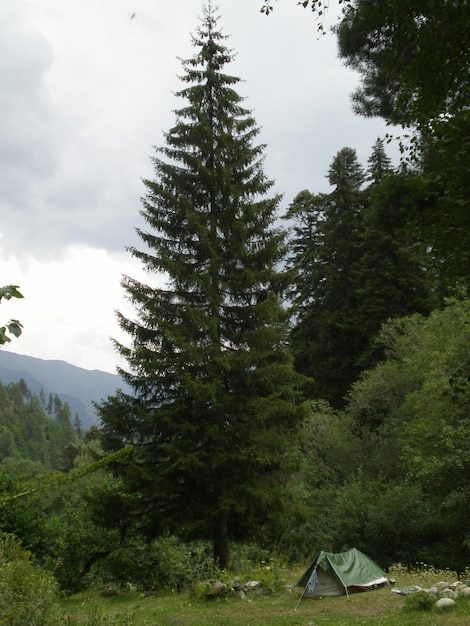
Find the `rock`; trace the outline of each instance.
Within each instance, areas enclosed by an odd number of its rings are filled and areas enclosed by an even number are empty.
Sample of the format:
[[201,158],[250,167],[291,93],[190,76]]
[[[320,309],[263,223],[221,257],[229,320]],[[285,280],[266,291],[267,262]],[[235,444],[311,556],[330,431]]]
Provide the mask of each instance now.
[[466,585],[462,585],[461,587],[460,585],[457,591],[457,594],[466,598],[470,598],[470,587],[469,587]]
[[436,582],[435,587],[440,591],[446,589],[450,587],[450,583],[448,582],[441,581],[437,583]]
[[457,593],[451,589],[449,588],[445,588],[447,589],[440,590],[438,595],[442,598],[449,598],[454,599],[457,597]]
[[251,581],[244,583],[238,588],[245,592],[250,592],[261,586],[261,582],[257,581]]
[[248,581],[250,582],[245,583],[244,587],[245,586],[250,589],[256,588],[257,587],[261,585],[261,582],[259,581]]
[[261,587],[256,591],[257,595],[262,596],[267,596],[272,595],[273,591],[269,588],[265,587]]
[[117,593],[114,589],[110,588],[103,590],[100,595],[103,597],[109,597],[116,596],[117,594]]
[[206,592],[210,595],[220,595],[224,594],[227,590],[227,585],[223,583],[220,581],[213,581],[210,585],[208,591]]
[[220,596],[224,594],[228,591],[228,586],[220,581],[216,580],[209,580],[198,584],[197,589],[198,594],[202,596],[207,598]]
[[443,609],[447,609],[452,607],[455,606],[455,602],[453,599],[444,597],[445,598],[440,598],[435,604],[436,608]]

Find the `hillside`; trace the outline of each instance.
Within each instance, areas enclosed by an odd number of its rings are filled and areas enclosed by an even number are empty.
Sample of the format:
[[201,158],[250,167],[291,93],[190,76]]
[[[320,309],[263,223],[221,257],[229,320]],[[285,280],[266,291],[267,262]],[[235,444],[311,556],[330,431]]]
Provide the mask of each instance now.
[[23,379],[32,393],[39,394],[42,388],[47,397],[51,393],[70,405],[72,415],[78,414],[84,428],[89,429],[91,425],[100,423],[92,402],[99,402],[115,392],[119,388],[130,391],[120,376],[97,370],[87,370],[59,360],[45,360],[33,357],[15,354],[4,350],[0,350],[0,381],[5,384]]

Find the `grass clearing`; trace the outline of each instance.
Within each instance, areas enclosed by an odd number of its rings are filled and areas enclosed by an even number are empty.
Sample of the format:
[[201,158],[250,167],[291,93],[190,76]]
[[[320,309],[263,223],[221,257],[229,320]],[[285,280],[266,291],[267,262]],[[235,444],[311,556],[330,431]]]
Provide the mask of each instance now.
[[[324,598],[320,600],[304,600],[299,603],[300,589],[290,593],[279,592],[271,596],[261,597],[253,593],[244,600],[234,596],[205,600],[196,597],[189,592],[158,594],[153,597],[145,597],[141,594],[121,591],[115,596],[103,597],[97,592],[80,593],[62,600],[64,623],[70,626],[157,626],[318,626],[324,624],[340,626],[462,626],[470,623],[470,599],[459,599],[455,607],[449,610],[405,611],[405,597],[393,592],[388,587],[378,590],[334,598]],[[440,580],[449,580],[453,573],[430,570],[407,572],[395,567],[396,588],[417,585],[428,587]],[[291,585],[298,579],[291,573]]]

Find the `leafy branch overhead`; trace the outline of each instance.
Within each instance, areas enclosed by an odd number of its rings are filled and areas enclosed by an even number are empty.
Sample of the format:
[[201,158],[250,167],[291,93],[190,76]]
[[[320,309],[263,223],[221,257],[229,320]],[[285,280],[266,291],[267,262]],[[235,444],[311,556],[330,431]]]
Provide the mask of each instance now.
[[[0,346],[11,341],[11,340],[8,334],[18,337],[21,335],[23,327],[21,323],[16,319],[12,319],[6,324],[0,328]],[[0,288],[0,303],[2,299],[10,300],[12,298],[23,298],[23,296],[16,285],[9,285]]]
[[[300,0],[296,3],[304,8],[310,7],[313,12],[320,16],[324,14],[330,8],[330,4],[329,0]],[[261,7],[260,11],[265,14],[268,15],[273,12],[274,8],[271,0],[264,0],[263,6]],[[347,4],[353,0],[338,0],[338,5]]]
[[72,470],[67,473],[59,472],[54,472],[48,477],[46,481],[40,482],[36,477],[33,483],[23,487],[18,492],[4,496],[0,498],[0,508],[13,501],[50,488],[56,488],[61,485],[64,485],[76,480],[84,477],[100,469],[118,461],[129,455],[132,451],[132,446],[126,446],[116,452],[106,455],[98,460]]

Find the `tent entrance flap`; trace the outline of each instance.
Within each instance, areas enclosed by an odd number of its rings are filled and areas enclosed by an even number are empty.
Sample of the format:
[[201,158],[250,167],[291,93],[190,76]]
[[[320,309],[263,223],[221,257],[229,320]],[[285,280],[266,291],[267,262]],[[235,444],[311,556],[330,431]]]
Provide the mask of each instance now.
[[311,575],[307,584],[306,591],[306,593],[313,593],[318,583],[318,580],[317,571],[315,567]]
[[338,579],[322,569],[314,570],[316,582],[314,586],[308,585],[304,595],[305,598],[309,598],[327,596],[336,596],[345,594],[345,588]]

